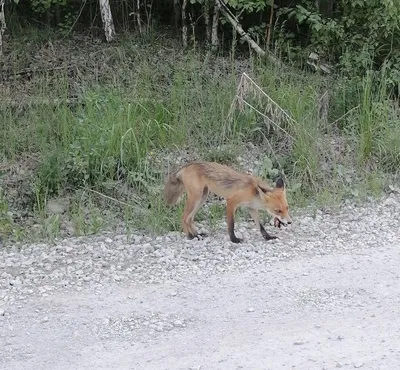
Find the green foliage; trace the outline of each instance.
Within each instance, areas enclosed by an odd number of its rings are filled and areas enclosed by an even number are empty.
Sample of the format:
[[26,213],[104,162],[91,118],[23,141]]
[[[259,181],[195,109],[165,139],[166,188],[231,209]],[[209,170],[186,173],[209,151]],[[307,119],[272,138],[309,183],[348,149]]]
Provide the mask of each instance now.
[[229,146],[213,148],[209,149],[208,151],[204,153],[204,160],[217,162],[229,165],[236,162],[236,158],[238,154],[239,149],[238,146],[232,146],[234,145],[230,146]]
[[0,186],[0,237],[8,234],[11,232],[13,223],[11,218],[9,212],[8,204],[4,196],[4,191]]
[[274,167],[273,162],[267,155],[262,161],[260,171],[259,169],[259,174],[264,178],[270,178],[274,179],[278,176],[279,172],[279,170],[278,169]]
[[31,0],[31,5],[33,9],[34,12],[41,13],[45,12],[52,8],[54,5],[64,6],[67,4],[67,0]]
[[[275,9],[272,27],[272,39],[270,45],[275,45],[275,51],[292,62],[303,64],[311,51],[316,52],[323,60],[333,63],[347,76],[362,75],[368,70],[378,70],[385,64],[385,78],[389,88],[397,87],[400,80],[400,2],[392,0],[344,0],[340,2],[329,0],[324,1],[298,0],[282,7],[272,0],[225,0],[226,4],[244,25],[244,29],[262,45],[264,40],[272,4]],[[75,26],[77,21],[88,26],[93,24],[94,20],[99,21],[98,8],[90,2],[82,6],[78,3],[66,0],[32,0],[26,7],[16,6],[29,19],[39,17],[55,18],[55,25],[63,33],[68,33]],[[157,19],[173,19],[162,15],[166,12],[180,11],[173,7],[172,1],[167,4],[163,1],[157,0],[151,3],[144,1],[140,10],[143,22],[151,24],[150,16]],[[191,0],[187,10],[192,20],[200,20],[192,23],[194,35],[205,32],[203,19],[205,8],[209,9],[211,17],[216,2],[208,0],[208,7],[205,7],[205,0]],[[127,29],[132,22],[128,20],[137,10],[123,2],[110,2],[116,25],[122,24],[122,29]],[[230,34],[228,41],[236,44],[235,31],[222,15],[219,21]],[[321,7],[328,5],[332,9],[326,13],[322,12]],[[46,23],[50,24],[48,18]]]
[[272,4],[271,0],[268,1],[264,0],[229,0],[225,2],[237,11],[244,11],[248,13],[259,12],[263,11],[268,6]]
[[[305,56],[311,51],[315,51],[324,58],[336,62],[338,67],[347,75],[362,74],[369,69],[379,69],[383,66],[386,73],[385,78],[388,86],[396,86],[400,80],[400,4],[394,1],[358,0],[359,1],[345,0],[338,7],[333,18],[328,18],[321,15],[314,2],[302,1],[293,8],[281,8],[279,14],[295,20],[299,26],[307,26],[307,47],[301,51]],[[293,39],[293,44],[298,42],[299,38]]]
[[[233,164],[239,156],[244,157],[245,143],[251,142],[256,153],[250,153],[250,165],[260,176],[274,180],[279,173],[283,173],[288,184],[288,194],[293,207],[320,196],[340,200],[343,195],[357,197],[363,192],[357,185],[364,184],[365,191],[377,193],[385,181],[375,181],[369,174],[378,174],[377,169],[396,173],[400,165],[400,126],[397,107],[387,96],[387,71],[382,69],[380,74],[371,71],[363,77],[345,78],[338,76],[329,80],[297,70],[267,68],[264,61],[256,59],[240,63],[217,57],[209,64],[208,56],[193,52],[179,53],[179,47],[168,39],[155,40],[151,43],[130,40],[112,45],[84,43],[75,39],[49,43],[42,40],[28,49],[13,47],[13,59],[36,64],[35,55],[58,55],[68,66],[74,65],[79,72],[76,76],[56,68],[49,74],[40,67],[29,79],[12,82],[8,85],[13,94],[14,83],[18,86],[16,97],[24,90],[40,104],[13,107],[2,105],[0,111],[0,155],[6,161],[17,161],[21,154],[32,153],[38,158],[28,182],[33,200],[27,207],[35,216],[39,216],[44,235],[56,237],[64,226],[64,215],[48,215],[49,200],[62,195],[72,198],[67,214],[76,234],[94,233],[123,217],[127,226],[158,232],[166,230],[179,230],[183,204],[173,208],[166,207],[161,196],[166,169],[178,162],[183,162],[194,157]],[[238,91],[239,77],[244,68],[270,98],[247,85],[239,92],[256,110],[244,105],[243,111],[231,111],[232,102]],[[0,227],[16,231],[7,209],[8,203],[0,201]],[[223,217],[223,207],[213,206],[202,210],[203,219],[215,222]],[[321,91],[329,91],[328,119],[319,117]],[[95,59],[95,69],[82,55],[82,50]],[[70,103],[65,101],[65,96],[77,96],[79,101]],[[54,98],[62,100],[57,104],[41,104]],[[100,66],[112,65],[112,70],[101,71]],[[119,216],[107,216],[106,211],[111,209]],[[22,69],[18,63],[14,71]]]
[[[225,0],[225,3],[237,11],[244,11],[248,13],[259,12],[263,11],[266,7],[272,4],[272,0],[267,0],[269,1],[263,0]],[[206,2],[204,1],[208,1],[211,3],[215,3],[212,1],[208,0],[190,0],[191,5],[192,4],[203,4]]]
[[0,186],[0,247],[4,241],[11,238],[18,240],[23,236],[23,232],[21,228],[14,222],[12,214],[10,210],[8,202],[6,198],[4,190],[2,186]]

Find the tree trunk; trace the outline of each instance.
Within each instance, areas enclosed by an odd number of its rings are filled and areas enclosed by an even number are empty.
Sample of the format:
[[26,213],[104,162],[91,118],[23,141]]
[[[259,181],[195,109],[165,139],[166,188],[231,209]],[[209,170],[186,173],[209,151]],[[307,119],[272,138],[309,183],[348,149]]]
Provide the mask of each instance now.
[[179,0],[173,0],[173,4],[174,22],[176,31],[178,31],[179,27],[180,9]]
[[332,0],[320,0],[318,3],[318,8],[317,8],[321,15],[326,18],[332,18],[333,16],[333,7],[334,1]]
[[142,24],[141,17],[140,10],[141,12],[140,5],[140,0],[137,0],[137,4],[136,15],[137,23],[139,32],[142,36],[142,29],[141,22]]
[[60,9],[60,5],[61,4],[57,3],[55,5],[55,16],[54,14],[55,20],[55,26],[58,27],[61,21]]
[[108,42],[112,41],[115,37],[115,30],[111,11],[110,7],[109,0],[99,0],[101,16],[104,28],[106,40]]
[[3,53],[3,35],[6,29],[5,13],[4,12],[5,0],[0,0],[0,57]]
[[204,18],[206,29],[206,40],[207,44],[210,44],[211,40],[211,32],[210,13],[210,0],[205,0],[204,3]]
[[187,26],[186,7],[187,9],[187,0],[183,0],[182,7],[182,37],[183,45],[186,49],[188,43]]
[[213,20],[212,25],[211,42],[212,50],[215,51],[218,47],[219,42],[218,35],[219,15],[220,9],[220,5],[221,7],[219,0],[215,0],[214,9]]
[[271,6],[269,22],[267,28],[266,43],[268,50],[270,45],[271,32],[273,20],[274,8],[274,0],[272,0],[272,2]]

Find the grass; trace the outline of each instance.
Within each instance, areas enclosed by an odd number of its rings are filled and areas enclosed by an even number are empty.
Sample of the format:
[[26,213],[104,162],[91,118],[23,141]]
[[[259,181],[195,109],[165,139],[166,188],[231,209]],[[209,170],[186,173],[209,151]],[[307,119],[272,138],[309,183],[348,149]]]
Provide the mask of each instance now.
[[[143,230],[159,233],[169,230],[179,230],[183,204],[176,209],[166,208],[162,198],[163,177],[176,157],[186,150],[194,157],[237,165],[236,157],[246,155],[245,142],[254,142],[258,156],[252,164],[255,171],[273,180],[279,172],[283,172],[289,185],[289,201],[294,206],[301,206],[311,201],[337,203],[345,197],[361,198],[366,194],[378,194],[400,166],[400,127],[397,108],[386,94],[386,86],[378,77],[370,75],[350,81],[339,79],[330,81],[298,71],[278,70],[253,57],[247,63],[246,71],[278,105],[271,104],[267,97],[250,89],[245,98],[258,112],[248,107],[242,111],[236,110],[229,116],[231,104],[235,96],[243,64],[223,57],[206,58],[199,52],[190,51],[183,53],[173,41],[164,39],[134,44],[126,39],[114,46],[85,44],[82,40],[77,46],[72,39],[61,42],[54,39],[51,47],[57,49],[61,65],[49,72],[46,65],[31,77],[8,86],[18,106],[0,106],[0,154],[4,163],[20,163],[22,159],[34,155],[38,159],[26,178],[32,193],[27,195],[29,211],[41,222],[41,237],[58,237],[66,221],[77,235],[96,233],[120,220],[130,230]],[[0,184],[6,191],[0,203],[0,226],[5,234],[14,234],[10,212],[17,214],[13,198],[7,195],[7,186]],[[45,40],[38,40],[35,49],[12,48],[12,60],[31,61],[38,48],[43,56],[51,52]],[[69,207],[63,215],[48,213],[48,200],[65,196],[69,198]],[[212,206],[207,214],[200,213],[198,217],[210,220],[210,226],[224,215],[219,206]],[[321,90],[329,92],[328,120],[319,116]],[[59,98],[62,103],[26,105],[26,100],[33,99],[43,102]],[[9,73],[14,76],[24,65],[9,64]],[[78,97],[76,103],[66,102],[69,97]],[[21,100],[17,91],[26,91]],[[281,107],[291,118],[282,114]]]

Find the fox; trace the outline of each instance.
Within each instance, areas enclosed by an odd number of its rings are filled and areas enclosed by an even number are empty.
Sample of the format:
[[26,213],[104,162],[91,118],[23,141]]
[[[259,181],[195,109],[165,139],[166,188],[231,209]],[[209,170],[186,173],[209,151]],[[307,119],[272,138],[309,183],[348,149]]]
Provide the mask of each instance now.
[[195,215],[203,205],[210,193],[216,194],[226,200],[226,218],[228,235],[232,243],[240,243],[244,240],[237,237],[234,230],[234,218],[237,207],[243,207],[248,208],[250,215],[266,241],[278,238],[266,231],[260,220],[258,210],[264,210],[274,217],[275,226],[287,225],[292,223],[286,196],[286,189],[283,179],[279,176],[273,189],[260,178],[248,173],[240,173],[225,165],[214,162],[198,161],[193,161],[179,168],[168,175],[165,182],[164,191],[164,200],[168,206],[173,206],[181,200],[183,193],[187,192],[187,198],[182,219],[182,228],[188,239],[204,237],[207,235],[198,233],[194,222]]

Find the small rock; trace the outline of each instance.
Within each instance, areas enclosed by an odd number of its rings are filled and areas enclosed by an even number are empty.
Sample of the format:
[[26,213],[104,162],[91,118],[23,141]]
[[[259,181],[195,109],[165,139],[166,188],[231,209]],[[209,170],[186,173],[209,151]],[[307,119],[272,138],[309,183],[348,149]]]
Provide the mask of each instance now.
[[253,312],[256,310],[252,307],[249,307],[247,310],[247,312]]
[[365,364],[362,362],[355,362],[354,364],[354,368],[360,368]]
[[145,244],[143,247],[146,253],[153,253],[155,249],[154,248],[151,244]]
[[175,327],[182,327],[183,325],[182,321],[180,320],[175,320],[173,324],[174,324]]
[[0,309],[0,316],[5,316],[5,312],[4,309]]
[[63,204],[63,202],[59,200],[49,200],[46,205],[46,209],[48,214],[61,214],[65,212],[66,208],[66,204]]
[[304,341],[298,340],[293,343],[295,345],[303,345],[304,343]]
[[173,291],[169,294],[172,296],[176,296],[177,294],[177,292],[175,291]]

